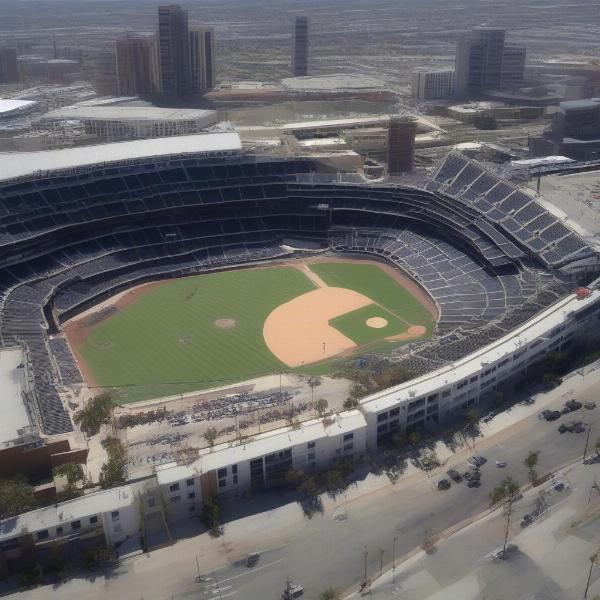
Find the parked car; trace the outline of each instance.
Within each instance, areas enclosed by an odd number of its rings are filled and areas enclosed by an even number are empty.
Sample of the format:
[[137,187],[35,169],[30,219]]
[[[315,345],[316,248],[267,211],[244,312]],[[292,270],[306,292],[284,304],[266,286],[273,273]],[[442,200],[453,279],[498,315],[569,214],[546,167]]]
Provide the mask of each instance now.
[[501,468],[507,467],[505,466],[507,465],[506,461],[498,461],[498,459],[495,463],[496,467]]
[[250,553],[247,558],[246,561],[246,566],[250,568],[258,564],[260,558],[260,554],[258,553]]
[[496,415],[497,414],[493,411],[491,411],[482,418],[483,423],[487,423],[491,421]]
[[304,589],[299,585],[288,582],[286,589],[283,594],[283,600],[292,600],[300,597],[304,595]]
[[456,483],[460,483],[463,479],[459,472],[453,469],[451,469],[447,471],[447,475]]
[[596,464],[594,463],[600,462],[600,454],[597,453],[584,459],[583,463],[587,465]]
[[548,421],[552,421],[556,420],[561,417],[561,412],[556,410],[550,410],[546,409],[540,413],[540,415],[544,420]]
[[480,455],[475,455],[471,457],[470,457],[467,462],[478,467],[482,466],[484,464],[488,461],[487,460],[486,458]]
[[571,425],[571,432],[576,433],[582,433],[586,431],[586,427],[584,423],[580,422],[573,422]]
[[525,514],[520,524],[521,528],[524,528],[528,526],[533,523],[534,519],[532,515],[528,514]]
[[592,410],[596,408],[596,403],[592,401],[588,402],[587,401],[584,405],[585,408],[589,410]]
[[450,488],[451,486],[450,482],[446,479],[443,479],[438,482],[437,486],[439,490],[446,490]]
[[466,471],[463,475],[464,479],[468,480],[466,481],[480,480],[481,476],[479,470],[469,470],[471,471]]
[[557,428],[558,432],[562,434],[570,430],[569,426],[563,423]]
[[480,480],[478,479],[473,479],[468,481],[467,486],[470,488],[478,488],[481,484]]
[[568,408],[570,412],[578,410],[582,408],[582,403],[574,399],[570,399],[572,400],[568,400],[565,404],[565,407]]

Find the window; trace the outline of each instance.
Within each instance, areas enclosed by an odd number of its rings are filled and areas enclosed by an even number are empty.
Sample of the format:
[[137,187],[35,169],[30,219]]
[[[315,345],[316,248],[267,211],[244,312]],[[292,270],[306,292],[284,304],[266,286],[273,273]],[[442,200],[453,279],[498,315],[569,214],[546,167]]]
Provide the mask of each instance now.
[[442,392],[442,397],[445,398],[449,397],[451,395],[451,391],[450,390],[446,390]]
[[343,450],[344,448],[344,451],[352,450],[353,448],[353,443],[349,443],[345,445],[344,444]]
[[196,496],[195,492],[189,492],[188,495],[188,499],[194,499]]
[[478,380],[478,376],[474,376],[469,379],[469,383],[474,383]]
[[90,524],[94,524],[98,523],[98,517],[96,516],[91,516],[89,522],[90,520]]
[[380,423],[388,419],[388,413],[386,412],[378,415],[377,419],[378,423]]
[[426,401],[425,398],[421,398],[410,403],[408,407],[409,412],[410,411],[420,407],[424,405]]
[[154,497],[150,497],[147,499],[147,503],[148,507],[152,508],[153,507],[156,505],[156,498]]
[[237,475],[233,475],[233,484],[236,485],[237,485],[238,481],[238,477]]
[[48,539],[49,538],[49,534],[48,530],[42,530],[37,532],[37,539],[40,540]]
[[113,521],[118,520],[119,518],[119,511],[112,511],[111,513],[111,517]]
[[392,409],[389,414],[391,419],[392,416],[393,417],[399,416],[400,410],[399,406],[398,408]]
[[464,380],[460,382],[459,382],[456,386],[457,389],[461,389],[467,385],[468,384],[468,380]]
[[353,433],[348,433],[343,436],[343,441],[345,442],[353,439]]
[[218,487],[225,487],[226,485],[226,480],[224,479],[222,479],[218,481]]
[[74,520],[71,524],[71,529],[74,530],[79,530],[81,527],[81,521],[79,520],[75,521]]
[[399,419],[395,419],[391,421],[390,420],[389,427],[391,431],[400,427]]
[[309,453],[308,454],[308,460],[315,460],[315,453],[313,452]]
[[58,535],[62,535],[63,533],[63,528],[64,527],[60,526],[56,528],[56,534]]
[[427,401],[430,402],[437,400],[439,394],[438,393],[434,393],[427,397]]
[[316,442],[314,441],[307,443],[307,448],[310,449],[315,448],[316,444]]
[[238,466],[237,464],[233,464],[231,468],[233,476],[234,475],[236,475],[238,471]]
[[378,434],[382,434],[388,431],[388,426],[387,424],[383,424],[378,426],[377,431]]
[[169,486],[169,490],[172,492],[174,492],[179,491],[180,487],[179,483],[174,483]]
[[181,501],[181,496],[177,495],[176,496],[172,496],[170,499],[171,503],[177,503]]
[[194,479],[189,479],[186,481],[186,485],[189,487],[195,486],[194,485]]
[[227,475],[227,468],[222,468],[220,469],[219,469],[217,474],[218,478],[225,478]]

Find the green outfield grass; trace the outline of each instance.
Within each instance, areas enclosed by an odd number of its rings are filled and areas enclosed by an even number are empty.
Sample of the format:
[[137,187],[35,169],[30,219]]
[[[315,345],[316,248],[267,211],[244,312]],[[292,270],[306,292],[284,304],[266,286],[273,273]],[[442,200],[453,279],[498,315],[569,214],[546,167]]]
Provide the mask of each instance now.
[[[174,280],[149,290],[133,303],[94,327],[81,348],[81,355],[102,387],[119,388],[123,402],[131,402],[224,385],[282,371],[291,371],[323,375],[336,370],[336,358],[299,369],[290,369],[273,355],[265,344],[262,332],[265,320],[276,307],[316,288],[311,280],[298,269],[284,266],[222,272]],[[397,347],[383,338],[405,332],[408,324],[425,325],[431,335],[435,324],[427,310],[405,289],[377,265],[342,263],[317,263],[310,266],[327,284],[359,291],[373,300],[374,304],[332,320],[331,325],[371,352]],[[381,330],[367,327],[364,321],[375,316],[386,318],[390,324]],[[222,330],[214,324],[217,319],[233,319],[237,326]]]
[[[335,318],[329,321],[329,324],[360,346],[392,336],[406,332],[408,326],[389,311],[375,304],[372,304]],[[366,324],[367,320],[374,317],[380,317],[385,319],[389,322],[387,326],[379,329],[370,327]]]
[[432,335],[436,324],[434,319],[426,308],[406,289],[385,271],[375,264],[359,263],[328,263],[324,262],[311,264],[310,269],[320,277],[327,285],[352,289],[365,295],[392,313],[399,319],[410,325],[423,325],[427,330],[426,337]]
[[[126,402],[186,392],[251,378],[287,369],[268,349],[263,339],[262,330],[265,319],[276,307],[315,288],[313,283],[298,270],[290,267],[273,267],[261,269],[230,271],[176,280],[150,290],[137,301],[96,327],[85,341],[82,354],[100,385],[120,388]],[[237,326],[229,330],[216,328],[214,321],[222,318],[237,320]]]

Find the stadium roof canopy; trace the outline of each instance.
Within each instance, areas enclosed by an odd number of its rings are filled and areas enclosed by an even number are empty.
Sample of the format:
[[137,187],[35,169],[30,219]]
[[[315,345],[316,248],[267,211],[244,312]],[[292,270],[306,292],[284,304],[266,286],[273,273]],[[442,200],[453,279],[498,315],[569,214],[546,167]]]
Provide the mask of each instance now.
[[212,110],[180,108],[179,109],[148,106],[121,106],[91,105],[79,104],[56,109],[43,115],[39,120],[75,120],[79,119],[89,121],[93,120],[128,121],[210,121],[209,125],[217,122],[217,112]]
[[3,117],[13,113],[22,111],[32,107],[37,104],[37,102],[28,100],[12,99],[0,99],[0,117]]
[[30,426],[30,420],[23,399],[25,371],[22,365],[23,361],[23,352],[21,348],[0,349],[0,444],[17,439],[20,435],[19,430]]
[[241,140],[236,132],[223,132],[128,141],[57,150],[15,153],[0,153],[0,181],[50,171],[68,169],[155,157],[164,157],[172,155],[191,155],[221,153],[236,153],[241,151]]

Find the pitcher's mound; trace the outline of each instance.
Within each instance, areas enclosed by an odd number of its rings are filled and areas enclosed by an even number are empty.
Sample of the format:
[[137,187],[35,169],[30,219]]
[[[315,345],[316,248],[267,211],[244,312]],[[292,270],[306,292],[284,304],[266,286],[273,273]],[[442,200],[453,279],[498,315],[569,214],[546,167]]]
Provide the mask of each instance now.
[[388,322],[385,318],[379,317],[373,317],[366,320],[366,325],[369,327],[377,329],[385,328],[388,324]]
[[237,321],[233,319],[216,319],[218,320],[214,321],[215,326],[221,329],[229,329],[233,328],[237,325]]

